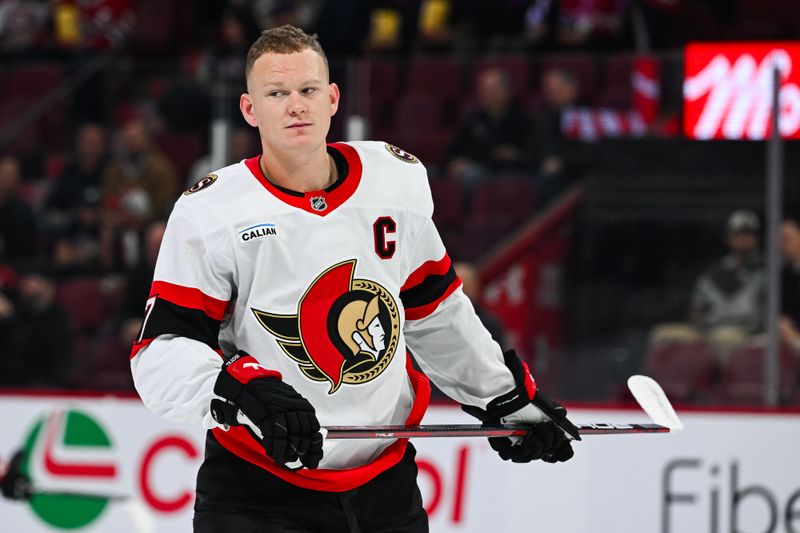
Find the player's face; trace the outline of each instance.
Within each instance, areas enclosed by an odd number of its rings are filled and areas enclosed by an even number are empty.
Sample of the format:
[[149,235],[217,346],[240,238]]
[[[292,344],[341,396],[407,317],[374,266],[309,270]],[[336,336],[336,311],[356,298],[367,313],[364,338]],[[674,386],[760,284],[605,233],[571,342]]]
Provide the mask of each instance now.
[[311,48],[300,52],[285,54],[265,53],[255,61],[247,81],[248,93],[241,95],[240,107],[247,122],[252,126],[258,127],[264,149],[285,152],[305,151],[317,149],[325,144],[332,117],[338,108],[339,92],[337,85],[329,82],[327,67],[322,57]]

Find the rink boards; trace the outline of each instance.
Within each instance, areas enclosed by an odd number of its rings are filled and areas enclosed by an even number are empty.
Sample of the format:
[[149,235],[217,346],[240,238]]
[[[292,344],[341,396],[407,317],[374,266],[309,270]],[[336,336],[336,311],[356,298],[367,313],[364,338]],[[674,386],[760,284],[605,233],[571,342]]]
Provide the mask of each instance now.
[[[503,532],[581,533],[601,531],[620,533],[647,533],[800,532],[800,413],[679,411],[687,429],[681,434],[590,436],[575,445],[576,457],[566,464],[507,464],[499,459],[483,438],[417,439],[419,480],[434,532]],[[194,476],[202,456],[204,432],[159,420],[133,398],[106,398],[87,396],[5,396],[0,396],[0,414],[6,426],[0,434],[0,459],[7,460],[13,451],[25,447],[29,452],[28,471],[39,489],[57,493],[27,504],[0,500],[1,530],[21,533],[63,531],[133,533],[146,531],[179,533],[191,531]],[[571,418],[577,422],[646,422],[644,415],[634,410],[571,408]],[[474,422],[456,407],[431,406],[425,423]],[[77,498],[64,493],[111,495],[117,498]]]

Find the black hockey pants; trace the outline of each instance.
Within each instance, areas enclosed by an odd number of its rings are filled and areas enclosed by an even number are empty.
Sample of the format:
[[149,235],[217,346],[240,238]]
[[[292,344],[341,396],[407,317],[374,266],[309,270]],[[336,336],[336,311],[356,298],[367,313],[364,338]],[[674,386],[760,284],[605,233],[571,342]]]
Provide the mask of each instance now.
[[398,464],[356,489],[340,493],[316,491],[297,487],[231,454],[209,434],[206,447],[206,459],[199,469],[195,507],[194,533],[428,533],[428,522],[417,483],[417,467],[414,459],[416,452],[410,442],[404,456]]

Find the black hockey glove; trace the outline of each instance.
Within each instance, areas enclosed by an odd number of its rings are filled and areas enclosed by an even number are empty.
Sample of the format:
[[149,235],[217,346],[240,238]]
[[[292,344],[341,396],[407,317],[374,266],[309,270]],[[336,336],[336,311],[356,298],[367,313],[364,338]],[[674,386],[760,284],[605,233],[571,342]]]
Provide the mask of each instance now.
[[517,385],[515,389],[490,401],[485,411],[473,406],[461,406],[465,411],[487,424],[506,423],[533,424],[532,430],[522,437],[493,437],[488,439],[492,448],[497,451],[502,459],[520,463],[524,463],[539,459],[552,463],[570,460],[574,453],[569,440],[581,440],[577,428],[566,418],[567,412],[564,407],[548,398],[537,389],[527,367],[513,350],[504,352],[505,365],[509,367]]
[[211,403],[211,414],[218,423],[230,426],[243,425],[237,411],[245,415],[256,428],[250,427],[250,431],[259,440],[267,455],[281,465],[299,460],[305,468],[316,469],[323,455],[322,448],[323,440],[313,406],[292,387],[283,381],[280,372],[264,369],[256,359],[241,350],[225,362],[215,384],[214,392],[228,401],[214,399]]

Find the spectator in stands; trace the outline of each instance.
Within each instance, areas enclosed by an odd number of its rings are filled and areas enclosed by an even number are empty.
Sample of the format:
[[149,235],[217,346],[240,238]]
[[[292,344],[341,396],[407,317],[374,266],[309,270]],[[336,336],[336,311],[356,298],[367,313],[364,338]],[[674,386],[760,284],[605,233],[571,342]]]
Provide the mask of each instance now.
[[462,281],[462,288],[465,295],[469,298],[472,303],[476,313],[495,341],[502,346],[506,346],[506,336],[503,324],[495,315],[485,309],[481,304],[481,295],[482,287],[477,270],[473,264],[466,262],[457,262],[453,265],[457,275]]
[[213,166],[211,160],[211,155],[207,154],[193,163],[189,173],[188,180],[186,184],[187,188],[203,178],[210,172],[215,169],[230,164],[237,163],[256,154],[261,150],[258,144],[258,139],[253,133],[251,128],[238,127],[233,129],[229,137],[229,142],[227,160],[220,165]]
[[499,68],[489,68],[481,73],[477,81],[476,88],[478,108],[468,116],[455,135],[449,150],[446,174],[451,179],[458,180],[470,188],[495,173],[525,173],[528,161],[525,150],[530,128],[529,118],[519,105],[514,105],[511,83],[507,72]]
[[0,157],[0,261],[12,263],[32,259],[38,251],[38,236],[37,223],[33,210],[19,195],[19,189],[22,177],[20,164],[17,158],[13,156]]
[[169,214],[178,193],[179,183],[172,163],[160,152],[153,147],[149,131],[141,120],[133,119],[126,124],[122,130],[116,155],[112,160],[103,179],[102,190],[102,200],[104,205],[114,211],[121,206],[125,197],[137,204],[149,203],[149,216],[161,218]]
[[51,225],[60,226],[71,221],[85,204],[88,198],[99,197],[99,191],[108,163],[108,149],[106,139],[107,132],[102,125],[95,123],[86,123],[78,128],[74,152],[70,157],[60,174],[47,200],[47,207]]
[[25,53],[33,51],[37,47],[42,46],[46,41],[46,32],[50,15],[50,8],[47,0],[2,0],[0,4],[0,51],[6,53]]
[[253,13],[260,29],[264,29],[288,24],[307,29],[315,25],[322,1],[318,0],[258,0],[253,3]]
[[64,387],[68,385],[67,370],[71,355],[71,342],[70,319],[63,307],[56,301],[56,283],[51,272],[46,266],[37,264],[22,269],[17,301],[5,300],[3,314],[6,318],[8,336],[0,345],[0,379],[5,385],[22,386]]
[[216,41],[210,53],[204,58],[207,63],[203,65],[205,71],[204,75],[216,82],[222,82],[228,84],[234,84],[240,88],[243,84],[241,74],[244,63],[244,57],[253,36],[259,33],[252,17],[237,10],[228,9],[223,13]]
[[159,218],[153,214],[153,206],[147,194],[141,189],[133,189],[123,194],[119,204],[119,208],[114,214],[113,219],[106,213],[102,226],[100,246],[101,263],[105,272],[124,273],[134,268],[142,259],[145,249],[145,231],[150,222]]
[[69,218],[52,228],[53,245],[51,258],[53,266],[60,275],[87,274],[101,274],[102,268],[100,249],[100,242],[103,229],[103,214],[100,204],[99,189],[93,187],[85,188],[78,204],[72,207]]
[[143,312],[152,281],[155,264],[166,227],[165,221],[155,221],[148,226],[145,233],[144,252],[136,266],[125,273],[126,280],[124,297],[121,310],[122,325],[119,329],[120,342],[126,346],[130,346],[134,341],[141,327]]
[[726,239],[730,252],[704,272],[697,281],[691,299],[691,320],[706,336],[718,353],[723,364],[734,347],[748,340],[750,336],[762,330],[765,299],[765,275],[763,259],[759,249],[760,222],[756,214],[748,210],[737,210],[728,218]]
[[783,259],[783,264],[781,272],[781,315],[779,325],[781,338],[795,348],[797,354],[800,355],[800,221],[793,217],[785,217],[781,227],[781,251]]
[[574,72],[561,67],[553,67],[544,72],[541,79],[541,106],[533,115],[530,143],[527,148],[536,170],[540,203],[545,203],[552,198],[566,186],[574,171],[569,161],[570,157],[569,148],[562,132],[561,121],[563,112],[579,102],[579,89],[578,80]]
[[[16,293],[16,273],[11,269],[0,264],[0,385],[8,385],[11,381],[11,375],[7,371],[10,364],[6,359],[11,356],[10,351],[10,340],[14,332],[14,321],[15,307],[13,298]],[[9,278],[14,278],[12,283],[8,283],[12,279],[6,279],[6,275]]]
[[72,0],[57,0],[52,2],[53,6],[53,18],[56,43],[64,49],[85,50],[90,49],[95,51],[119,48],[126,43],[134,27],[135,17],[132,7],[132,2],[128,0],[94,0],[90,2],[76,2]]
[[596,47],[620,44],[625,36],[625,25],[632,0],[539,0],[531,2],[525,15],[526,32],[533,41],[541,41],[547,37],[554,38],[557,45],[564,47]]

